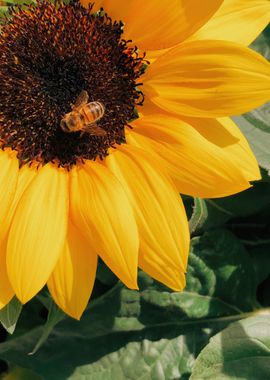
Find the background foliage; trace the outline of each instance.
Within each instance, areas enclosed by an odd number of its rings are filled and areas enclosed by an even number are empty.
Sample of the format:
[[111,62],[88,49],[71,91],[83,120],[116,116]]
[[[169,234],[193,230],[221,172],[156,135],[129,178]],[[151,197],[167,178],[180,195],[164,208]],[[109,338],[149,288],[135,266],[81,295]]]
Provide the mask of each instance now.
[[[23,308],[15,298],[0,314],[2,324],[0,352],[2,379],[9,380],[84,380],[137,379],[146,380],[181,379],[199,380],[208,379],[227,380],[231,379],[264,380],[270,379],[270,172],[270,104],[234,119],[249,140],[262,169],[262,180],[243,193],[222,199],[199,199],[183,198],[190,218],[192,241],[187,277],[187,288],[181,293],[172,292],[143,273],[139,274],[140,291],[127,290],[100,261],[94,292],[89,305],[80,322],[68,318],[53,304],[45,290]],[[252,47],[270,59],[270,27],[255,42]]]

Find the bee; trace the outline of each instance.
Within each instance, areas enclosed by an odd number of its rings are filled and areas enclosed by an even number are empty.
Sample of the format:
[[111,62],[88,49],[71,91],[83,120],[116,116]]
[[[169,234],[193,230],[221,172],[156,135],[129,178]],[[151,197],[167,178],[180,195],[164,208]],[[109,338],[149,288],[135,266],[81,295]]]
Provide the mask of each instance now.
[[71,133],[81,131],[81,134],[86,133],[95,136],[106,136],[106,131],[95,123],[99,120],[104,116],[105,108],[103,104],[99,102],[88,102],[89,98],[87,91],[83,90],[80,94],[76,100],[74,105],[71,105],[72,111],[64,115],[60,123],[60,127],[64,132]]

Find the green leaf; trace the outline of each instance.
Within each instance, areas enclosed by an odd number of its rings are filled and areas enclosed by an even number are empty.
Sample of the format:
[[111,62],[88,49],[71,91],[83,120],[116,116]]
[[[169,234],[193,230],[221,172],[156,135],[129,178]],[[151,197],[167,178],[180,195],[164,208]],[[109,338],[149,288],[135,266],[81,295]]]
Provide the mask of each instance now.
[[18,300],[15,296],[4,308],[0,310],[0,321],[2,325],[9,334],[13,334],[15,330],[20,314],[22,310],[22,305],[19,300]]
[[124,380],[128,379],[132,380],[145,379],[143,380],[162,379],[188,379],[190,371],[190,366],[194,360],[190,355],[190,350],[185,340],[187,339],[190,345],[194,344],[194,348],[199,345],[199,338],[196,342],[189,332],[186,336],[168,337],[168,332],[163,329],[162,330],[166,338],[156,341],[154,341],[150,334],[141,341],[130,342],[124,347],[119,349],[115,352],[111,352],[107,355],[96,362],[78,367],[68,378],[68,380],[82,380],[87,378],[87,380]]
[[[205,292],[210,295],[215,299],[217,298],[244,311],[248,311],[257,306],[256,297],[256,292],[257,284],[255,280],[255,274],[251,258],[239,240],[229,231],[222,229],[207,232],[203,236],[192,239],[191,253],[195,253],[196,260],[202,260],[206,268],[200,271],[202,277],[195,276],[191,271],[188,272],[187,279],[187,290],[189,287],[189,283],[193,282],[193,290],[196,289],[197,293]],[[201,278],[206,277],[207,272],[211,271],[214,278],[211,283],[206,284]]]
[[[270,103],[268,103],[255,110],[250,112],[243,115],[244,118],[254,126],[270,134]],[[270,60],[270,27],[268,27],[251,45],[250,47],[262,55],[268,60]]]
[[48,338],[53,329],[56,325],[58,323],[64,318],[66,317],[65,313],[61,310],[58,307],[55,303],[51,300],[49,311],[46,323],[43,329],[43,331],[40,337],[35,345],[33,349],[29,354],[30,355],[34,355],[40,348],[45,342]]
[[252,49],[256,51],[262,55],[267,59],[270,60],[270,27],[267,27],[264,31],[250,46]]
[[243,114],[243,117],[250,123],[255,127],[265,132],[270,133],[270,103],[268,103],[256,109],[255,110],[245,114]]
[[242,116],[234,117],[234,120],[246,137],[257,159],[260,166],[265,169],[269,172],[270,168],[270,148],[269,150],[270,142],[270,134],[258,128],[248,121]]
[[100,258],[98,261],[98,266],[96,276],[99,281],[103,284],[105,285],[112,286],[116,284],[118,280],[116,276],[114,274],[105,264]]
[[265,380],[270,378],[270,312],[265,316],[259,316],[253,317],[234,323],[217,335],[210,339],[210,343],[205,347],[196,360],[192,375],[190,380],[206,380],[210,379],[227,380]]
[[[25,350],[29,345],[29,338],[35,337],[38,332],[33,331],[24,337],[18,338],[16,347],[11,340],[6,344],[9,354],[3,352],[1,356],[8,356],[11,361],[24,362],[26,366],[35,368],[38,373],[46,379],[57,380],[77,379],[82,380],[92,375],[94,379],[135,379],[142,378],[152,380],[159,372],[163,373],[165,379],[188,379],[195,359],[209,338],[210,327],[205,323],[203,330],[201,325],[183,326],[173,325],[152,327],[139,332],[131,331],[124,333],[113,333],[94,338],[87,336],[83,337],[76,329],[70,332],[69,338],[56,329],[57,334],[54,334],[34,357],[25,355]],[[88,315],[88,325],[92,320]],[[219,327],[225,325],[220,323]],[[69,326],[74,329],[74,325]]]
[[211,336],[229,323],[243,317],[243,312],[253,310],[255,288],[253,267],[248,254],[234,235],[224,230],[217,230],[193,239],[187,278],[187,288],[182,292],[172,292],[140,271],[139,278],[140,291],[128,290],[120,282],[101,297],[91,301],[80,322],[67,318],[55,326],[46,342],[34,356],[27,355],[33,348],[43,331],[43,326],[35,328],[9,341],[0,344],[0,358],[28,368],[51,380],[83,380],[86,376],[90,379],[136,379],[140,378],[149,379],[158,378],[160,372],[164,378],[187,380],[190,374],[194,360]]
[[223,226],[225,224],[229,221],[240,217],[242,218],[259,212],[270,206],[270,182],[256,182],[253,187],[247,190],[233,196],[215,199],[205,199],[205,203],[207,210],[207,215],[201,227],[204,231]]
[[205,201],[205,200],[198,198],[194,198],[194,205],[193,212],[191,218],[189,222],[189,226],[191,235],[192,235],[199,232],[204,224],[206,220],[208,215],[207,208]]
[[258,240],[254,242],[254,245],[248,246],[248,250],[250,254],[254,268],[255,272],[255,276],[257,285],[258,285],[264,281],[270,274],[270,241],[267,242],[262,240]]

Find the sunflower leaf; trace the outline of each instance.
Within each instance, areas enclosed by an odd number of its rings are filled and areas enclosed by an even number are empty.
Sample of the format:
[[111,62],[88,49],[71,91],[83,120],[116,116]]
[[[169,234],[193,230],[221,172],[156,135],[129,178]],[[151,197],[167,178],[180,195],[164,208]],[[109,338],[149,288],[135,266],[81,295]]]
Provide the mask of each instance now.
[[209,344],[204,348],[196,360],[192,375],[190,380],[205,380],[212,379],[229,380],[233,379],[238,380],[244,379],[249,380],[265,380],[270,378],[270,309],[266,315],[256,316],[243,320],[234,323],[211,339]]
[[[269,172],[270,170],[270,148],[269,150],[270,142],[270,133],[258,128],[249,121],[243,116],[239,116],[234,118],[234,120],[246,137],[257,159],[260,166],[265,169]],[[268,130],[269,128],[269,120],[268,123]]]
[[33,349],[29,354],[30,355],[34,355],[46,341],[53,329],[56,325],[58,323],[63,319],[65,318],[65,313],[59,309],[57,305],[51,300],[51,302],[48,315],[47,320],[44,326],[43,331],[40,337],[35,345]]
[[120,282],[102,296],[91,301],[80,322],[67,318],[53,328],[47,341],[34,356],[24,355],[31,350],[44,331],[44,326],[37,327],[6,342],[0,344],[0,357],[23,367],[29,368],[51,380],[80,380],[86,377],[90,379],[137,379],[141,377],[149,380],[155,378],[161,370],[165,378],[187,380],[190,374],[196,357],[212,335],[227,326],[229,322],[239,320],[257,306],[254,297],[256,290],[256,284],[253,266],[249,256],[237,238],[231,233],[225,230],[215,230],[193,239],[187,275],[187,286],[184,292],[173,292],[155,281],[142,272],[139,273],[139,291],[128,290]]
[[270,60],[270,27],[268,26],[264,31],[249,47],[256,51],[262,55],[267,59]]
[[256,109],[255,110],[245,114],[243,114],[243,117],[255,127],[265,132],[270,133],[270,104],[268,103]]
[[20,314],[22,310],[22,305],[20,301],[15,297],[4,307],[4,308],[0,310],[0,321],[2,325],[9,334],[13,334],[15,330]]
[[205,231],[224,226],[227,222],[237,218],[241,218],[262,212],[270,207],[270,200],[269,196],[270,188],[270,183],[266,181],[256,183],[249,189],[233,196],[216,199],[204,199],[207,210],[207,215],[200,228]]
[[117,278],[110,270],[100,258],[99,258],[97,271],[96,276],[97,279],[103,284],[107,285],[112,286],[116,284],[118,280]]
[[[267,242],[267,240],[256,240],[255,242],[251,241],[244,241],[247,245],[249,253],[251,257],[255,272],[256,278],[256,282],[258,285],[267,279],[267,278],[270,274],[270,254],[269,256],[270,248],[270,241],[269,238]],[[253,243],[255,244],[250,244]]]
[[[192,239],[191,251],[196,259],[196,263],[201,260],[205,267],[194,273],[190,270],[194,267],[194,263],[187,274],[187,285],[186,290],[195,291],[200,294],[206,294],[212,297],[208,314],[210,314],[216,298],[220,299],[225,303],[243,311],[249,311],[257,307],[256,296],[256,290],[257,284],[255,280],[255,274],[251,258],[246,250],[239,240],[230,232],[224,229],[215,229],[217,230],[207,232],[203,235]],[[214,278],[211,282],[206,280],[206,269],[212,272]],[[191,257],[190,265],[195,260]]]
[[[270,133],[270,103],[268,103],[252,111],[243,115],[245,119],[257,128],[258,128],[265,132]],[[270,27],[268,26],[260,36],[252,43],[250,47],[262,55],[268,60],[270,60]]]

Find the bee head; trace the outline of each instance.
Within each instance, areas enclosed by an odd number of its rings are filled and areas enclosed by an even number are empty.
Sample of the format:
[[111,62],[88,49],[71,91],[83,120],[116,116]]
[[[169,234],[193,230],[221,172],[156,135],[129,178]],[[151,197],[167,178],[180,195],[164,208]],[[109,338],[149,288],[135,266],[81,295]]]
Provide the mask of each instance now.
[[63,118],[60,123],[60,126],[63,131],[67,133],[74,132],[76,131],[76,125],[74,115],[71,114],[73,113],[67,113]]
[[61,129],[65,132],[69,132],[70,131],[70,127],[69,129],[67,121],[68,120],[62,119],[60,123],[60,125]]

